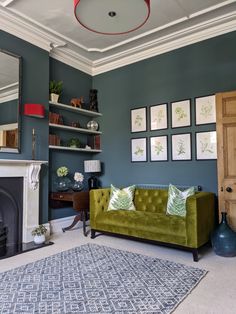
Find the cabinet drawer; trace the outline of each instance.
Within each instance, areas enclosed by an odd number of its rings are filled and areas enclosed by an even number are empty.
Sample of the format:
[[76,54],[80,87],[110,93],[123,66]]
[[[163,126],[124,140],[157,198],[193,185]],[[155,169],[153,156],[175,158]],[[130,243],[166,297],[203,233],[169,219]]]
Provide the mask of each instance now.
[[53,192],[52,194],[51,192],[50,198],[53,200],[68,201],[72,201],[72,193]]

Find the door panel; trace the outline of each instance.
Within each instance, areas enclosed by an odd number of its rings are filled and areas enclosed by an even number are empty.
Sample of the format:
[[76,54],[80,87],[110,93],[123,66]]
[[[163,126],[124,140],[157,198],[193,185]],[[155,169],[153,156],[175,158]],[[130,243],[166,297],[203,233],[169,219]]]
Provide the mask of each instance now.
[[223,211],[227,212],[228,221],[232,228],[236,231],[236,91],[232,91],[234,92],[229,92],[216,94],[216,119],[217,141],[217,153],[218,159],[217,163],[218,179],[219,212]]

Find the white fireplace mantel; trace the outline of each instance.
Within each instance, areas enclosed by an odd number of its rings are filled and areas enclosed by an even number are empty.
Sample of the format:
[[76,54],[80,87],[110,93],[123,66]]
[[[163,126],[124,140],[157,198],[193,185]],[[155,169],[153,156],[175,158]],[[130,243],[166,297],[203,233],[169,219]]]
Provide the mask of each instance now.
[[22,239],[23,243],[32,242],[32,237],[31,232],[35,226],[39,225],[39,185],[40,177],[39,175],[42,164],[47,164],[47,161],[33,160],[18,160],[0,159],[0,177],[23,177],[23,218]]

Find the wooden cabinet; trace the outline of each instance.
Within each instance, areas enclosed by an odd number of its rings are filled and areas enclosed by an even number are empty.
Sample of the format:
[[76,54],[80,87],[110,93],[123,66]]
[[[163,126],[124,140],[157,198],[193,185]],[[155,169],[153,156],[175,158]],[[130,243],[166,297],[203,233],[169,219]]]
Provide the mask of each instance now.
[[[87,135],[88,137],[95,136],[93,137],[98,136],[100,141],[100,135],[103,133],[99,131],[95,131],[80,127],[76,127],[59,123],[49,123],[50,133],[54,131],[57,132],[57,131],[66,132],[73,132],[77,138],[78,134],[80,134]],[[55,103],[50,101],[49,106],[50,110],[51,110],[55,109],[61,113],[63,118],[63,112],[72,112],[72,113],[77,115],[78,116],[83,116],[87,117],[94,118],[102,116],[102,114],[98,112],[96,112],[84,109],[72,107],[71,105],[67,105],[59,103]],[[85,153],[98,153],[102,151],[100,148],[76,148],[67,146],[62,144],[58,145],[52,145],[50,144],[48,149],[73,151]]]

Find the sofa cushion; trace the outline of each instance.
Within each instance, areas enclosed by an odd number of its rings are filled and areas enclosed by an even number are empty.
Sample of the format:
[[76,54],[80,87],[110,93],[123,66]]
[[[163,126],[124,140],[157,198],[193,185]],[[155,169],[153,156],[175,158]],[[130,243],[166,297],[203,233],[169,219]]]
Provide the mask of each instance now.
[[183,191],[181,191],[173,185],[171,183],[169,186],[168,195],[167,210],[167,214],[181,216],[181,217],[185,217],[186,215],[186,200],[187,198],[195,193],[194,188],[195,187],[191,187]]
[[125,210],[135,210],[135,207],[133,201],[135,186],[131,186],[121,189],[117,188],[112,185],[111,186],[111,190],[110,199],[107,210],[110,211],[122,209]]
[[112,232],[116,232],[116,227],[122,227],[138,231],[147,231],[152,233],[167,234],[175,236],[181,236],[186,237],[186,233],[185,218],[178,216],[166,216],[165,214],[144,212],[140,211],[131,211],[117,210],[115,211],[109,211],[101,212],[97,215],[96,220],[96,224],[98,229],[105,230]]

